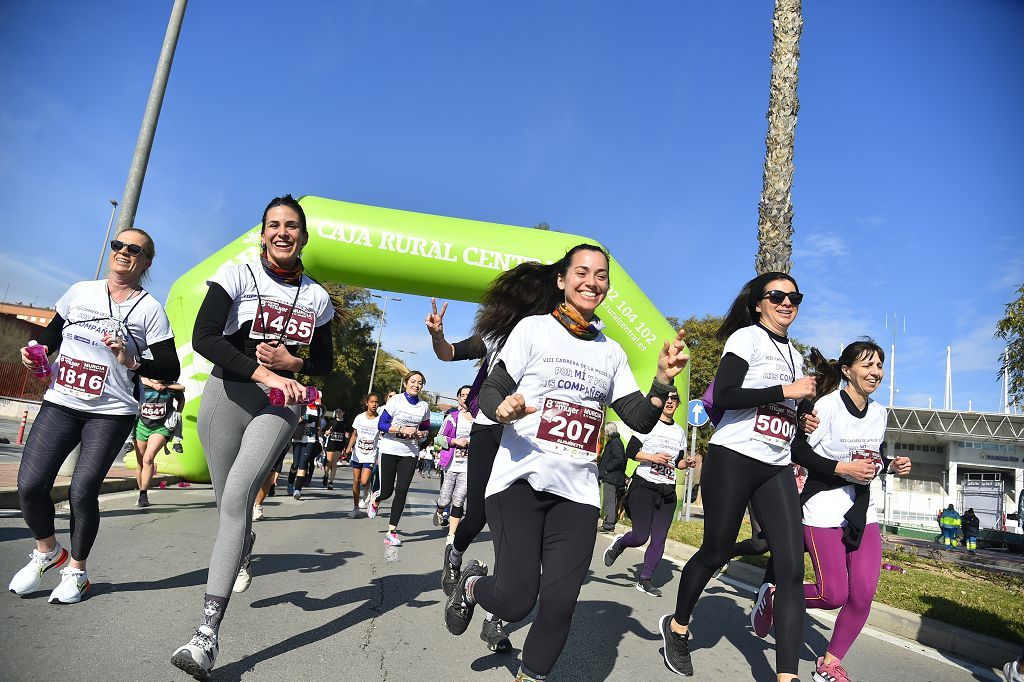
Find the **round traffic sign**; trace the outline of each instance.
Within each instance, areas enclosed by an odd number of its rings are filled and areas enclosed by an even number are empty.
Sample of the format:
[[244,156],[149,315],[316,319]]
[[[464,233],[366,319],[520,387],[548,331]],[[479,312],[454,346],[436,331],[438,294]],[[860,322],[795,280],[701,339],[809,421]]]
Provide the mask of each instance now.
[[688,406],[687,421],[690,426],[695,427],[700,427],[706,425],[709,421],[709,417],[706,411],[703,403],[701,399],[694,399],[689,402]]

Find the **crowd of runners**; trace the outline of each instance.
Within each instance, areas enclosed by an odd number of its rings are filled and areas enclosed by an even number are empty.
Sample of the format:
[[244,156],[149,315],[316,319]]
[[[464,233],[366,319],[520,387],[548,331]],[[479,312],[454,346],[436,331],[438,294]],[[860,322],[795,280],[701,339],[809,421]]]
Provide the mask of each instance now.
[[[599,247],[580,243],[551,265],[527,262],[499,275],[484,295],[470,336],[453,344],[444,334],[445,305],[433,304],[424,324],[440,361],[480,361],[438,429],[432,430],[423,372],[406,373],[400,394],[367,394],[351,422],[340,409],[325,415],[321,399],[294,378],[329,374],[335,354],[330,327],[335,310],[327,290],[304,273],[300,254],[308,239],[303,209],[290,195],[273,199],[263,212],[259,261],[226,266],[211,278],[190,339],[194,350],[213,364],[199,407],[197,429],[211,477],[218,518],[204,595],[195,604],[194,634],[171,654],[171,663],[198,679],[207,679],[219,652],[219,635],[230,599],[252,583],[249,568],[265,498],[277,494],[288,454],[287,493],[299,501],[320,464],[322,488],[333,491],[338,466],[346,461],[352,470],[351,515],[374,519],[388,501],[386,546],[401,546],[400,527],[414,473],[438,470],[439,484],[432,522],[447,529],[437,547],[445,626],[454,635],[464,634],[480,606],[480,637],[492,652],[512,650],[504,623],[520,621],[538,607],[523,647],[517,680],[547,680],[565,645],[601,527],[612,530],[621,508],[633,526],[601,549],[606,567],[618,562],[626,548],[647,545],[634,585],[643,595],[662,596],[652,582],[676,508],[676,483],[682,471],[697,464],[675,415],[681,399],[673,381],[688,363],[683,329],[662,344],[655,374],[639,386],[619,345],[605,335],[597,311],[610,290],[608,255]],[[867,621],[881,568],[881,540],[870,482],[885,470],[904,476],[912,467],[908,457],[884,458],[885,408],[870,398],[883,378],[884,350],[868,338],[849,344],[835,360],[813,351],[807,365],[788,337],[805,297],[792,276],[774,271],[743,284],[717,333],[725,347],[714,382],[705,396],[716,428],[704,457],[701,482],[704,516],[703,544],[681,571],[674,610],[658,622],[667,669],[688,677],[708,661],[689,653],[691,617],[708,581],[737,553],[772,552],[767,572],[750,614],[755,637],[774,631],[777,680],[797,680],[806,608],[838,609],[834,633],[810,673],[817,682],[848,681],[842,662]],[[178,449],[183,397],[174,338],[164,310],[142,285],[155,257],[155,243],[144,231],[130,228],[111,242],[108,279],[75,283],[56,304],[54,321],[36,338],[50,358],[51,383],[24,449],[18,480],[22,514],[36,541],[28,564],[11,579],[10,590],[19,596],[40,590],[47,570],[61,568],[50,602],[79,603],[89,588],[86,562],[99,529],[99,484],[128,439],[135,441],[140,507],[147,506],[155,459],[168,442]],[[64,457],[79,444],[82,448],[69,491],[71,529],[68,549],[56,539],[50,490]],[[491,531],[495,563],[489,567],[467,555],[485,524]],[[609,472],[612,457],[636,462],[628,486]],[[736,545],[743,516],[750,516],[755,536]],[[803,584],[803,554],[810,554],[817,582]],[[45,373],[27,346],[21,353],[26,368]],[[1006,680],[1021,681],[1020,663],[1009,663]],[[597,464],[606,437],[608,462]],[[624,455],[618,432],[629,428]],[[608,407],[621,422],[608,422]]]

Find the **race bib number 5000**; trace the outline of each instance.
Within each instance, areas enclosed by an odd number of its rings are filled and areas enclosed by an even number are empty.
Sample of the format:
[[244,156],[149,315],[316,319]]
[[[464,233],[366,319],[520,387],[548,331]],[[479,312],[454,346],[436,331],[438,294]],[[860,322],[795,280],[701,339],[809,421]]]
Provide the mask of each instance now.
[[278,339],[283,337],[284,340],[309,345],[312,339],[314,330],[314,318],[312,313],[299,307],[293,308],[289,305],[272,300],[265,299],[257,311],[251,329],[250,337],[260,339]]
[[91,400],[102,394],[108,369],[107,366],[61,355],[59,359],[54,387],[58,392],[84,400]]
[[536,438],[544,443],[540,444],[546,451],[570,456],[576,459],[591,461],[597,458],[599,436],[603,419],[603,411],[565,401],[545,397]]
[[788,445],[796,433],[797,423],[797,415],[796,410],[782,403],[771,403],[758,406],[753,427],[752,439],[761,441],[777,447],[782,447]]

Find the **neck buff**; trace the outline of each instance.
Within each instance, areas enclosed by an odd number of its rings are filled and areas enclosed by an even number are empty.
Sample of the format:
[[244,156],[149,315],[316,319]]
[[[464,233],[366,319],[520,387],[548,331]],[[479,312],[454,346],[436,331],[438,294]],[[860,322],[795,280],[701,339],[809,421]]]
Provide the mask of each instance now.
[[591,340],[595,339],[604,326],[600,318],[595,315],[592,322],[588,323],[576,310],[564,303],[560,303],[555,309],[552,314],[565,329],[578,338],[585,340]]
[[265,245],[261,247],[261,263],[266,273],[274,280],[283,283],[294,285],[298,285],[301,281],[304,269],[301,259],[296,259],[295,265],[290,269],[283,268],[275,264],[267,258]]

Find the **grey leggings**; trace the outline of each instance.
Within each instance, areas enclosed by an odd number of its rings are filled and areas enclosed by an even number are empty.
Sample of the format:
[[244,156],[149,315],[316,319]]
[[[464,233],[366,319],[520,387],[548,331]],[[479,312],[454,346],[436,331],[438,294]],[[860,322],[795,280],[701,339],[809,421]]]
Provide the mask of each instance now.
[[197,428],[213,484],[219,515],[219,526],[210,561],[206,594],[224,598],[230,597],[233,584],[243,559],[251,549],[249,545],[253,506],[258,491],[298,423],[297,408],[272,406],[264,390],[256,383],[226,381],[211,375],[206,383],[198,415]]
[[466,471],[454,472],[448,470],[445,474],[436,504],[439,510],[451,504],[451,517],[458,518],[462,517],[468,489],[468,475]]

